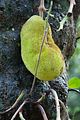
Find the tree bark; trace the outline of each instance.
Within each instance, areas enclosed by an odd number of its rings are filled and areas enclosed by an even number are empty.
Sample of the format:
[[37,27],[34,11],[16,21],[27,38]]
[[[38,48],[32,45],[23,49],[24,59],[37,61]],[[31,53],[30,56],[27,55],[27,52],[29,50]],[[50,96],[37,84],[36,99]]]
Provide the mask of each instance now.
[[[38,13],[39,0],[1,0],[0,3],[0,111],[3,111],[10,107],[15,101],[21,91],[25,89],[26,93],[26,96],[29,92],[31,87],[33,76],[25,67],[23,63],[21,58],[20,37],[20,31],[22,26],[28,18],[29,18],[33,15]],[[76,44],[75,27],[73,18],[64,26],[63,30],[62,30],[58,32],[57,30],[59,26],[59,23],[62,19],[66,13],[68,9],[69,3],[67,0],[61,1],[63,0],[54,0],[53,8],[52,10],[52,14],[54,14],[55,18],[51,18],[50,17],[49,22],[51,26],[53,34],[53,37],[56,43],[60,48],[61,49],[65,59],[66,65],[67,65],[69,59],[72,55],[75,49]],[[67,79],[68,81],[67,72],[63,71],[65,72],[55,80],[50,82],[50,87],[54,89],[57,92],[59,99],[63,101],[66,107],[66,102],[68,94]],[[51,95],[48,95],[41,103],[45,110],[49,119],[49,120],[53,120],[55,117],[55,104]],[[43,120],[41,115],[38,109],[29,103],[24,109],[24,114],[25,118],[31,120],[35,120],[40,119],[38,120]],[[38,80],[37,80],[35,84],[34,91],[32,97],[33,100],[35,101],[39,99],[41,95],[42,94],[46,91],[49,90],[49,86]],[[10,120],[12,116],[16,110],[19,106],[17,106],[17,107],[10,111],[4,115],[0,115],[0,120]],[[49,0],[45,0],[45,4],[46,8],[49,8],[50,2]],[[53,103],[54,102],[54,104],[52,108],[51,107]],[[18,115],[16,119],[18,120]],[[76,12],[76,7],[75,10]]]

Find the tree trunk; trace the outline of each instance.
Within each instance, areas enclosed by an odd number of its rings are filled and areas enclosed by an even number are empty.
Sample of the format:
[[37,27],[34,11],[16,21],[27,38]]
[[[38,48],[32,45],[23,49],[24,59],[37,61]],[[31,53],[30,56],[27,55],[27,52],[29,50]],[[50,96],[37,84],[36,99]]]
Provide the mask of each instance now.
[[[19,95],[22,90],[26,90],[26,95],[29,93],[33,79],[33,75],[26,69],[23,63],[21,58],[20,41],[20,31],[22,26],[28,18],[29,18],[33,15],[38,13],[39,0],[1,0],[0,3],[0,111],[3,111],[10,107],[15,101]],[[65,59],[66,65],[67,65],[69,59],[72,55],[75,49],[76,42],[75,35],[75,30],[73,17],[68,23],[66,23],[62,31],[57,31],[58,27],[59,27],[59,23],[62,19],[66,13],[66,10],[67,12],[69,6],[69,2],[66,0],[54,0],[52,12],[50,13],[54,14],[55,18],[51,18],[50,17],[49,22],[51,26],[53,34],[53,37],[56,43],[60,48],[61,49]],[[67,79],[68,81],[67,73],[65,70],[64,73],[60,76],[54,81],[50,81],[50,87],[56,91],[60,100],[64,102],[65,106],[66,106],[66,102],[68,94]],[[47,114],[49,120],[53,120],[55,117],[55,102],[53,101],[53,97],[49,94],[41,103],[41,104],[44,108]],[[26,119],[27,120],[43,120],[41,115],[39,111],[35,106],[30,103],[24,108],[24,115]],[[36,80],[36,81],[33,93],[31,99],[35,101],[39,99],[42,93],[43,94],[45,91],[49,90],[49,86],[47,84],[42,82],[38,80]],[[0,120],[10,120],[12,116],[16,110],[19,106],[19,105],[12,110],[5,114],[1,115],[0,116]],[[45,4],[46,8],[49,8],[50,2],[50,0],[45,0]],[[63,115],[63,112],[61,108],[61,115]],[[52,108],[52,106],[53,102],[54,104]],[[16,119],[18,120],[18,115]],[[75,10],[76,12],[76,7]]]

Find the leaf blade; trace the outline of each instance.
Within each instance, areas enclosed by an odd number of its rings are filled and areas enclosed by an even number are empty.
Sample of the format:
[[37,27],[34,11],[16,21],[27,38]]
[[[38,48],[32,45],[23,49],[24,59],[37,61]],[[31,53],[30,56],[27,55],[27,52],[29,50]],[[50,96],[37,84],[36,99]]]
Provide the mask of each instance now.
[[74,78],[69,79],[68,83],[68,87],[71,88],[80,88],[80,79],[76,77],[72,77]]

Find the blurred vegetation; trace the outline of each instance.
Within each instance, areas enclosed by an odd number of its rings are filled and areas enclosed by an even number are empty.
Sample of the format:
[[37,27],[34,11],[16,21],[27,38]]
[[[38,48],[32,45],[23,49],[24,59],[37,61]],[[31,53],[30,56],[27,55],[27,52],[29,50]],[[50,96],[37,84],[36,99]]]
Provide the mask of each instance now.
[[76,77],[80,78],[80,38],[77,42],[77,46],[75,51],[71,59],[70,60],[69,74],[70,78],[72,77]]
[[[75,81],[77,83],[74,85],[73,86],[75,89],[75,86],[77,84],[78,86],[79,88],[80,89],[79,85],[80,87],[79,79],[80,81],[80,38],[77,43],[77,46],[74,54],[70,60],[70,66],[69,71],[68,71],[71,82],[69,83],[71,83],[73,79],[73,83],[75,79]],[[69,112],[71,120],[80,120],[80,94],[79,94],[75,92],[70,92],[68,98],[68,99]]]
[[[71,120],[80,120],[80,95],[78,93],[74,92],[70,92],[68,98],[68,107],[70,118]],[[78,114],[78,115],[77,116],[77,114]],[[77,119],[75,119],[75,118],[76,118]]]
[[[76,49],[71,59],[70,60],[70,67],[68,72],[69,74],[70,79],[69,83],[69,87],[74,88],[77,86],[80,91],[80,81],[79,83],[80,77],[80,38],[79,40],[78,38],[77,45]],[[75,92],[70,92],[68,98],[68,103],[69,109],[68,107],[69,111],[69,112],[71,120],[80,120],[80,94],[79,94]],[[79,18],[78,18],[76,26],[77,30],[77,37],[79,38],[80,36],[80,15]],[[74,84],[75,82],[75,86]]]

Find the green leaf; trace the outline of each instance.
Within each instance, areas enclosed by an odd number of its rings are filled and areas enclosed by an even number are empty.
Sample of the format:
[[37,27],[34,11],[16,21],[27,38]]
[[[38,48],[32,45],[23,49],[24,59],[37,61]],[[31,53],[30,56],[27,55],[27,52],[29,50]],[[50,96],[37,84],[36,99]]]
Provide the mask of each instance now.
[[72,77],[74,78],[69,79],[68,83],[68,87],[71,88],[80,88],[80,79],[76,77]]

